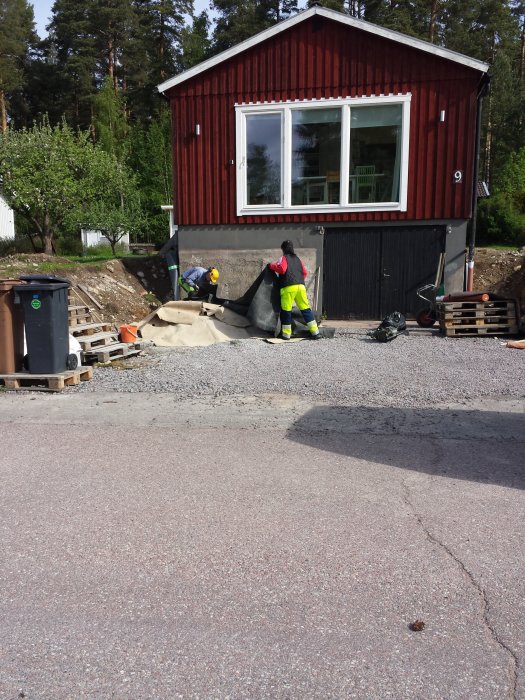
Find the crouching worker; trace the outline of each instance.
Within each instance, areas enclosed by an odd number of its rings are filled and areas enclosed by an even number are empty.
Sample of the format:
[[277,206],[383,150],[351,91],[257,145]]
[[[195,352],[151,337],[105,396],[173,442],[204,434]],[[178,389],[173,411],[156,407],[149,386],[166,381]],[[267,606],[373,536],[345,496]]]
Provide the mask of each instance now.
[[196,298],[204,296],[208,294],[215,294],[219,277],[219,273],[217,269],[213,267],[206,268],[200,267],[190,267],[180,276],[178,281],[179,285],[188,295],[188,299]]
[[282,256],[277,262],[269,264],[269,268],[279,275],[280,298],[281,311],[280,315],[281,323],[281,339],[290,340],[292,333],[292,309],[294,302],[300,310],[313,339],[321,338],[319,330],[307,298],[304,282],[307,274],[307,270],[299,257],[295,254],[293,244],[289,239],[281,243]]

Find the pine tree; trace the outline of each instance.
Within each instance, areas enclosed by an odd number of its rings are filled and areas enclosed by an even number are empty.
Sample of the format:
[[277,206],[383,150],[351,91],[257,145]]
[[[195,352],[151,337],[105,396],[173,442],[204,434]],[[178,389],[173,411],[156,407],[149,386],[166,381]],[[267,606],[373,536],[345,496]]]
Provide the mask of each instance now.
[[37,39],[34,28],[34,20],[33,9],[26,0],[0,0],[0,128],[3,133],[7,130],[9,101],[13,94],[20,92],[25,81],[28,57],[30,46],[36,43]]
[[126,158],[128,147],[127,141],[129,129],[126,117],[126,111],[124,101],[118,88],[115,88],[112,78],[108,74],[103,86],[94,97],[94,128],[96,142],[108,153],[112,155],[120,162],[124,162]]
[[191,26],[187,26],[182,30],[181,37],[181,48],[178,63],[181,70],[186,70],[201,62],[211,55],[212,46],[210,36],[210,23],[206,11],[194,17]]
[[213,35],[213,49],[214,53],[222,51],[264,30],[281,20],[286,18],[297,11],[297,0],[236,0],[212,0],[212,4],[217,14],[216,26]]

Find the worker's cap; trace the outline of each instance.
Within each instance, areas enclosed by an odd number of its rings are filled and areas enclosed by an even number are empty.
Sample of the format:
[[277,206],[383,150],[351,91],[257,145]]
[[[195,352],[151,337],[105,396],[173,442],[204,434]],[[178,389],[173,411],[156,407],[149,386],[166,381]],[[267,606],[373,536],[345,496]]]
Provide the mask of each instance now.
[[213,267],[208,270],[210,277],[210,282],[214,284],[216,284],[219,278],[219,271],[215,268]]

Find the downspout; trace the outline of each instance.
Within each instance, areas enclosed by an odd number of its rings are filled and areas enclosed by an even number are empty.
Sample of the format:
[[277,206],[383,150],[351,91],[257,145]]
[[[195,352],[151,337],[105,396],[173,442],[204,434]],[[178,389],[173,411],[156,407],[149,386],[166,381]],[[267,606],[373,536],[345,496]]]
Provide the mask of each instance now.
[[[179,241],[178,234],[178,224],[176,211],[177,191],[177,182],[175,165],[172,158],[172,173],[173,183],[172,187],[173,201],[172,207],[169,213],[170,219],[170,239],[168,244],[163,247],[164,254],[166,258],[170,280],[172,286],[173,300],[180,301],[180,290],[178,282],[180,271]],[[168,97],[164,93],[160,93],[160,96],[167,101],[171,109],[171,103]],[[171,135],[173,144],[173,123],[172,121]]]
[[480,88],[477,97],[477,108],[476,127],[475,146],[474,167],[472,193],[472,218],[470,230],[467,260],[466,291],[473,291],[474,273],[474,263],[477,221],[477,213],[478,203],[477,186],[479,175],[480,145],[481,137],[482,105],[483,99],[488,93],[490,86],[490,75],[484,74],[481,80]]

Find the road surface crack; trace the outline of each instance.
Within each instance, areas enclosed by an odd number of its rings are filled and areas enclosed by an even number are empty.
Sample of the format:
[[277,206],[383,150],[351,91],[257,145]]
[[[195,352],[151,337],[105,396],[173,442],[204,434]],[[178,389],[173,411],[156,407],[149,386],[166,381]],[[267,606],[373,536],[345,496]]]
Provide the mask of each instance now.
[[443,551],[454,561],[468,581],[478,594],[481,606],[483,623],[493,641],[506,653],[509,658],[509,664],[508,671],[510,687],[508,696],[510,700],[517,700],[517,671],[519,664],[518,656],[501,638],[489,619],[490,606],[486,592],[458,556],[443,542],[438,537],[431,533],[423,521],[422,517],[416,510],[410,498],[410,490],[404,478],[402,484],[404,491],[403,500],[413,515],[428,541],[440,548]]

